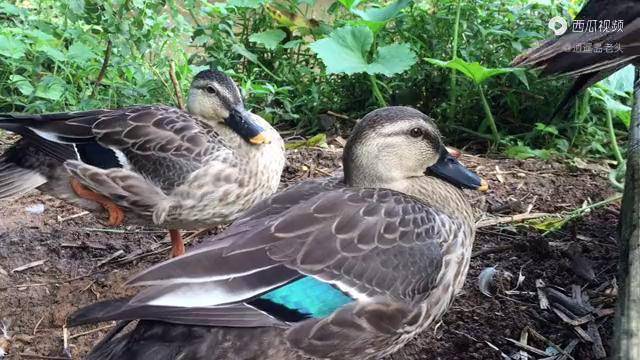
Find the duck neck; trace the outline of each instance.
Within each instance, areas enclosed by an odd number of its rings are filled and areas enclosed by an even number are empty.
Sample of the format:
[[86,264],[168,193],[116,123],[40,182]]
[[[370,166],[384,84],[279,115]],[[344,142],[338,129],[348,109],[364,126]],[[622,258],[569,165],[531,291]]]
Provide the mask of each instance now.
[[403,182],[401,191],[407,194],[415,197],[434,208],[453,217],[461,217],[465,220],[474,223],[473,209],[463,191],[447,182],[431,176],[424,176],[407,179]]

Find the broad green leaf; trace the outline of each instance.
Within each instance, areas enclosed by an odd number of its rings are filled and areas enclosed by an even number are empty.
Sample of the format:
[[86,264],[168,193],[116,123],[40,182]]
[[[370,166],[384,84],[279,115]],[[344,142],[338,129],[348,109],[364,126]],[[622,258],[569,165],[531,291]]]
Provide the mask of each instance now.
[[259,63],[257,55],[253,53],[246,49],[243,45],[239,44],[235,44],[232,46],[232,50],[246,58],[252,62],[257,63]]
[[43,78],[37,85],[35,95],[38,97],[47,99],[55,101],[59,100],[65,92],[66,84],[63,80],[56,76],[48,75]]
[[20,75],[14,75],[16,74],[9,76],[9,80],[23,95],[27,95],[27,96],[32,94],[34,90],[34,88],[29,81],[29,80],[24,77]]
[[16,59],[22,58],[25,54],[26,46],[19,40],[15,38],[11,38],[0,34],[0,55],[11,58]]
[[409,44],[402,43],[400,44],[394,44],[380,47],[374,60],[368,67],[368,73],[379,73],[388,76],[401,73],[407,70],[417,62],[415,53],[411,49]]
[[286,42],[283,46],[283,48],[290,49],[290,48],[294,48],[304,43],[302,40],[298,39],[294,40],[293,40]]
[[89,60],[94,59],[98,57],[87,45],[80,41],[75,41],[69,48],[67,55],[68,59],[78,64],[86,64]]
[[362,20],[351,20],[353,21],[348,21],[347,24],[354,27],[362,26],[366,26],[375,34],[377,34],[386,24],[386,22],[378,22]]
[[0,2],[0,12],[10,15],[16,16],[20,15],[21,11],[21,9],[12,4],[2,1],[4,2]]
[[249,38],[250,41],[258,43],[264,45],[268,49],[272,50],[276,48],[281,41],[286,37],[286,33],[279,29],[268,30],[263,32],[252,34]]
[[342,73],[351,74],[367,71],[367,63],[365,56],[369,50],[373,42],[373,33],[368,27],[354,27],[346,26],[335,30],[326,38],[322,39],[310,44],[310,48],[322,59],[327,68],[327,73]]
[[408,44],[393,44],[380,47],[372,62],[368,63],[366,57],[373,42],[373,32],[366,26],[356,27],[346,26],[335,30],[328,37],[310,44],[310,48],[322,59],[327,68],[327,73],[339,73],[352,74],[356,73],[381,74],[388,76],[403,72],[416,63],[416,56],[411,50]]
[[477,84],[480,84],[489,78],[498,75],[506,73],[522,71],[522,69],[514,68],[487,68],[481,65],[477,62],[470,63],[458,58],[448,61],[444,61],[436,59],[428,58],[426,60],[431,63],[438,66],[454,69],[459,71],[471,79]]
[[635,76],[634,67],[633,65],[628,65],[600,82],[599,84],[606,88],[614,90],[618,92],[625,93],[629,93],[633,91],[634,80]]
[[69,0],[68,4],[70,9],[74,14],[79,15],[83,15],[85,8],[85,1],[83,0]]
[[316,4],[316,0],[297,0],[298,5],[305,4],[311,7],[312,7]]
[[50,58],[58,62],[61,62],[65,60],[65,55],[59,50],[55,48],[48,46],[44,45],[46,46],[39,46],[38,50],[43,52]]
[[44,45],[48,45],[47,44],[55,41],[55,37],[50,34],[49,34],[38,29],[24,29],[24,34],[32,38],[38,42],[45,43]]
[[381,8],[376,8],[372,7],[366,10],[351,9],[352,13],[356,14],[364,20],[374,22],[387,22],[396,16],[399,12],[410,4],[411,0],[398,0],[388,6]]

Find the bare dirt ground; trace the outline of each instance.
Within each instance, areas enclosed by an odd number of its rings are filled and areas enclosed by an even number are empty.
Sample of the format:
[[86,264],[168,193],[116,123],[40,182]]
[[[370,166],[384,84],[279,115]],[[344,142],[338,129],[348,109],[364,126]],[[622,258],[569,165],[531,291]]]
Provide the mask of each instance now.
[[[602,350],[609,353],[616,294],[615,278],[618,251],[615,237],[619,203],[597,209],[570,223],[561,230],[545,235],[540,230],[508,223],[479,229],[474,248],[474,255],[465,288],[437,328],[431,328],[392,358],[397,359],[501,359],[502,353],[515,359],[525,359],[522,345],[515,345],[509,338],[535,348],[527,350],[531,359],[561,359],[552,355],[565,351],[571,355],[562,359],[595,359]],[[97,300],[125,296],[133,291],[120,286],[130,275],[167,258],[165,232],[126,227],[107,229],[100,214],[74,216],[82,212],[50,197],[35,193],[22,199],[0,202],[0,318],[8,323],[13,346],[8,359],[63,359],[62,327],[69,312]],[[488,212],[484,219],[533,212],[561,213],[580,207],[585,201],[596,202],[613,195],[604,173],[595,166],[589,169],[554,163],[489,159],[465,156],[462,161],[489,180],[492,189],[484,198],[472,193],[475,203]],[[289,151],[289,161],[283,177],[283,185],[312,176],[325,176],[340,165],[340,151],[307,150]],[[69,343],[74,358],[79,359],[105,334],[110,323],[97,326],[71,329]],[[491,298],[482,294],[478,287],[478,275],[485,267],[497,266],[496,287]],[[44,213],[34,213],[26,209],[40,204],[44,205]],[[572,300],[572,284],[582,298]],[[541,309],[541,299],[550,301],[548,310]],[[514,291],[520,273],[524,278]],[[507,272],[514,276],[510,281],[503,276]],[[599,349],[598,334],[604,348]],[[521,338],[524,329],[528,339]]]

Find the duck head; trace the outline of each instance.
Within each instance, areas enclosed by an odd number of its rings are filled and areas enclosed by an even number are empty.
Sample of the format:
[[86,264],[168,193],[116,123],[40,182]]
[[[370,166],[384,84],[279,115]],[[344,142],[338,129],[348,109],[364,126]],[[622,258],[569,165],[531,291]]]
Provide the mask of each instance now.
[[219,71],[213,70],[206,70],[197,74],[192,81],[187,104],[188,112],[201,117],[215,126],[222,124],[226,125],[246,141],[252,144],[261,144],[269,141],[264,126],[260,125],[255,116],[245,109],[242,97],[238,88],[231,78]]
[[345,147],[343,158],[345,178],[348,185],[366,187],[380,187],[410,178],[425,176],[435,176],[457,187],[484,191],[488,189],[488,184],[473,172],[462,165],[445,147],[434,121],[426,115],[417,110],[407,107],[386,107],[369,112],[354,128]]

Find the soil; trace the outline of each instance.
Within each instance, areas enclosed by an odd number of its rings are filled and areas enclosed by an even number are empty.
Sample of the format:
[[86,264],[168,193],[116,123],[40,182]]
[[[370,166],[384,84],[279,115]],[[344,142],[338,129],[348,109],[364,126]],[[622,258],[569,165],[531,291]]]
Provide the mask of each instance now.
[[[606,311],[615,308],[615,280],[618,253],[615,235],[620,204],[614,203],[577,218],[559,230],[546,234],[530,226],[518,226],[514,223],[484,227],[478,230],[471,267],[464,289],[437,327],[432,327],[404,348],[394,359],[501,359],[501,352],[516,359],[520,349],[506,338],[520,340],[523,328],[533,329],[547,339],[548,343],[529,333],[528,345],[553,355],[550,342],[564,348],[574,339],[580,340],[572,353],[575,359],[596,359],[592,344],[581,339],[575,329],[552,311],[540,309],[536,279],[571,295],[571,285],[579,285],[593,307],[606,310],[590,323],[597,325],[605,351],[609,354],[611,347],[613,315]],[[163,250],[168,243],[165,232],[135,227],[106,228],[102,214],[73,216],[83,212],[51,197],[35,193],[17,200],[0,202],[0,319],[10,323],[8,327],[13,343],[8,359],[61,358],[63,346],[62,327],[68,314],[81,306],[103,299],[125,296],[133,291],[121,286],[129,276],[167,258],[169,251]],[[587,202],[597,202],[614,194],[600,166],[591,164],[579,168],[566,164],[533,160],[522,161],[483,158],[464,155],[462,161],[489,181],[491,189],[486,195],[471,194],[474,203],[490,218],[533,212],[561,213],[575,209]],[[283,175],[283,186],[312,176],[325,176],[340,166],[340,150],[301,149],[289,151],[288,164]],[[70,329],[69,347],[74,358],[81,358],[108,330],[109,323],[95,326]],[[478,275],[483,269],[493,266],[498,270],[498,285],[491,297],[481,294],[478,285]],[[580,270],[568,249],[573,242],[582,248],[582,260],[587,260],[595,274],[595,279],[587,280],[577,274]],[[37,214],[26,209],[38,204],[44,204],[44,212]],[[519,274],[525,277],[514,293],[509,291],[515,287]],[[534,360],[546,357],[529,352]],[[503,279],[506,273],[512,274],[514,279]],[[20,271],[26,263],[34,266]],[[587,323],[580,326],[586,331]]]

